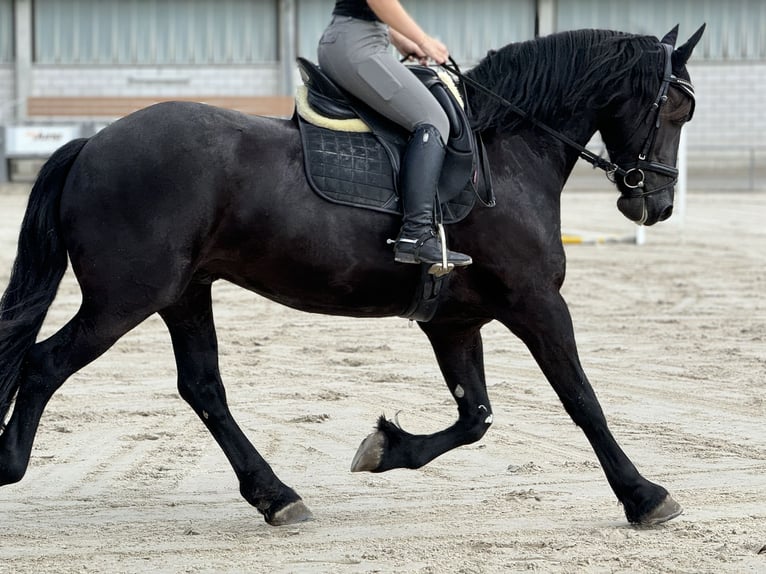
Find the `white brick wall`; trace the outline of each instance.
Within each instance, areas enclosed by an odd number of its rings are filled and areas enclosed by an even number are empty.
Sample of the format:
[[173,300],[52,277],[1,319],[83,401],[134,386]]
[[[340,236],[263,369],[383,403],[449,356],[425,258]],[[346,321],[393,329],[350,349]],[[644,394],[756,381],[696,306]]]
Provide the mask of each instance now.
[[688,67],[695,89],[697,97],[696,112],[692,122],[687,126],[688,140],[690,149],[702,146],[727,146],[766,147],[766,66],[766,62],[742,62],[708,63],[697,64],[692,61]]

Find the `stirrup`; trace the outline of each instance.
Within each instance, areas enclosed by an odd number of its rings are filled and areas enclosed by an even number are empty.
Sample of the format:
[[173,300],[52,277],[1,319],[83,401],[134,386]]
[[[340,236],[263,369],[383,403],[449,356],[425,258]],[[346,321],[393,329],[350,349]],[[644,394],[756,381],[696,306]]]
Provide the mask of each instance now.
[[[402,263],[417,264],[429,264],[428,273],[439,277],[451,272],[455,267],[471,265],[472,261],[470,257],[464,254],[450,251],[446,247],[446,235],[442,226],[438,226],[439,232],[438,237],[432,229],[417,238],[400,236],[396,241],[388,240],[395,245],[395,261]],[[437,241],[438,251],[435,246],[430,246],[429,256],[425,257],[422,248],[431,240]],[[405,249],[400,248],[406,245]]]
[[445,275],[452,271],[455,267],[454,263],[449,263],[447,259],[446,232],[442,223],[438,223],[437,227],[440,241],[442,259],[441,263],[436,263],[431,265],[428,270],[428,273],[436,276],[437,278]]

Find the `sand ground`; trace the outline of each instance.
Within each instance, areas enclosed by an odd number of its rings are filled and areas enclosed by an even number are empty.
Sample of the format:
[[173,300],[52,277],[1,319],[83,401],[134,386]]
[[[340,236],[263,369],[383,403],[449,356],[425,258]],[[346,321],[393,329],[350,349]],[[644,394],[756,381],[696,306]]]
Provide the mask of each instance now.
[[[572,312],[583,365],[600,398],[614,434],[645,476],[666,486],[686,510],[681,517],[657,528],[629,527],[581,431],[573,425],[523,345],[497,323],[484,329],[488,384],[496,422],[480,443],[452,451],[419,471],[398,470],[378,475],[348,472],[353,453],[381,413],[394,416],[411,432],[433,432],[450,425],[457,413],[421,332],[403,319],[362,320],[301,314],[224,283],[215,286],[222,369],[234,415],[281,478],[301,493],[317,520],[296,526],[272,528],[239,496],[234,476],[221,452],[175,390],[175,371],[168,335],[159,319],[152,318],[126,336],[104,356],[71,378],[49,404],[40,428],[29,471],[21,483],[0,488],[0,573],[141,572],[431,573],[552,572],[561,573],[766,572],[766,471],[766,226],[766,193],[689,193],[685,217],[648,230],[646,244],[568,245],[568,276],[564,292]],[[615,193],[569,192],[563,195],[563,219],[566,230],[631,237],[634,228],[615,210]],[[6,286],[26,197],[19,191],[0,193],[0,286]],[[42,334],[50,334],[71,316],[80,301],[76,283],[68,273]]]

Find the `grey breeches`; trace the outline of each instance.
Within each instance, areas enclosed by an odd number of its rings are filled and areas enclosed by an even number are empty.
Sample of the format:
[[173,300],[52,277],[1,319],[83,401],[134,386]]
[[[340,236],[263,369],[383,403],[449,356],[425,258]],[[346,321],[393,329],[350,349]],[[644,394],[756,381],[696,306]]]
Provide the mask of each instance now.
[[428,90],[391,52],[387,26],[379,22],[370,22],[347,17],[334,16],[319,42],[318,51],[318,62],[323,71],[344,89],[369,105],[379,113],[411,132],[420,124],[430,124],[437,128],[442,137],[442,141],[446,143],[449,133],[449,120],[439,103]]

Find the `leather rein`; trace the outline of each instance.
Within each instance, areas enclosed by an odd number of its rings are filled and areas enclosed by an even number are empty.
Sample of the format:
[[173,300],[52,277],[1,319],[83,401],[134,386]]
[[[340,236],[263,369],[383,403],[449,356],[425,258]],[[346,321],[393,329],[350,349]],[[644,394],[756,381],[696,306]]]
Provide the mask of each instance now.
[[[567,136],[534,118],[513,103],[462,73],[454,60],[450,56],[449,63],[442,63],[441,67],[456,76],[463,82],[498,101],[533,125],[577,151],[580,157],[596,168],[603,170],[610,181],[615,182],[615,176],[623,177],[623,182],[628,191],[622,192],[623,196],[630,198],[641,198],[675,185],[678,179],[678,171],[676,167],[647,159],[651,153],[661,124],[661,110],[668,98],[669,85],[674,85],[692,100],[692,106],[688,119],[693,115],[695,98],[693,85],[689,81],[679,78],[672,74],[672,55],[674,48],[671,44],[660,43],[664,57],[664,74],[659,91],[648,113],[647,120],[653,117],[654,125],[650,131],[635,162],[621,166],[595,154]],[[645,171],[653,172],[670,178],[668,182],[661,186],[650,190],[645,189]]]

